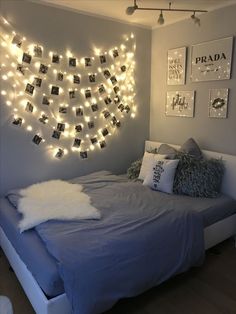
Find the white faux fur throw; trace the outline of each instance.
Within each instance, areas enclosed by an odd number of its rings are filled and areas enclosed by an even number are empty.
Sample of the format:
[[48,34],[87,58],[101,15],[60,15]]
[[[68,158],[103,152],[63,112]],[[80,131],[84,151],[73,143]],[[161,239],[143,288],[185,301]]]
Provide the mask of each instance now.
[[73,184],[59,180],[53,180],[32,185],[27,188],[20,191],[21,198],[20,198],[18,206],[18,211],[23,214],[23,217],[19,224],[21,232],[30,229],[43,222],[54,219],[63,220],[98,219],[102,218],[100,212],[90,204],[90,197],[86,194],[82,192],[82,186],[78,184]]

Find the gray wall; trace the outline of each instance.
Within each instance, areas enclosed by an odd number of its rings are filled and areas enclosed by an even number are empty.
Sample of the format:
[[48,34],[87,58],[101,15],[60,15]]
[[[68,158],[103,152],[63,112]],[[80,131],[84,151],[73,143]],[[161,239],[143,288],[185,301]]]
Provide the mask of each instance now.
[[9,108],[3,105],[1,100],[0,137],[0,194],[5,193],[9,188],[22,187],[41,180],[56,178],[68,178],[102,169],[107,169],[119,173],[124,172],[131,161],[142,155],[144,140],[148,138],[149,131],[150,75],[151,45],[151,31],[146,29],[112,21],[84,15],[71,11],[56,8],[26,1],[8,0],[0,0],[1,13],[14,27],[20,33],[24,34],[36,42],[43,43],[51,50],[63,53],[67,47],[81,55],[86,55],[95,45],[107,49],[120,43],[123,35],[133,32],[136,37],[137,46],[136,53],[136,69],[135,74],[136,82],[138,113],[136,119],[127,119],[120,130],[118,135],[109,140],[107,148],[101,151],[96,150],[88,160],[81,160],[78,155],[72,154],[60,161],[50,158],[43,148],[38,147],[31,143],[32,134],[27,134],[19,128],[18,131],[10,125],[11,115]]
[[[189,137],[194,137],[200,144],[201,148],[236,155],[236,142],[235,138],[236,134],[236,49],[234,48],[232,70],[232,76],[231,80],[192,83],[190,81],[190,55],[191,45],[212,40],[236,35],[236,6],[234,5],[202,15],[201,20],[201,27],[195,26],[190,19],[153,30],[152,37],[152,58],[151,81],[150,133],[150,139],[177,144],[182,144]],[[195,118],[165,117],[165,108],[166,94],[167,90],[196,90],[195,107]],[[182,47],[188,46],[187,73],[186,85],[182,86],[167,86],[167,50],[173,48]],[[229,95],[228,119],[220,119],[208,118],[208,97],[210,88],[230,88]],[[235,48],[236,40],[234,40],[234,47]]]

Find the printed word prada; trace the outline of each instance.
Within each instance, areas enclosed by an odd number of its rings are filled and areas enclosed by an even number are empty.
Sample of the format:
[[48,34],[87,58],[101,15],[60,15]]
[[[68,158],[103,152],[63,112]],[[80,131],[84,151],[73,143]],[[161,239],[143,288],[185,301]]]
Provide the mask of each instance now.
[[210,55],[206,56],[196,57],[196,59],[195,63],[198,64],[199,62],[202,63],[212,62],[219,61],[223,59],[227,60],[225,53],[220,53],[222,54],[216,53],[218,54]]

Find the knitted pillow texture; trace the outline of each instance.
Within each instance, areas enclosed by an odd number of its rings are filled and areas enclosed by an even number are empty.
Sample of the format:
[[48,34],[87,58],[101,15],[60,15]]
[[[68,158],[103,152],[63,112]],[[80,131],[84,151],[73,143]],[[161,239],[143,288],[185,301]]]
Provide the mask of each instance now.
[[178,153],[179,163],[176,170],[174,181],[173,190],[174,194],[181,194],[188,195],[194,197],[209,197],[211,198],[219,196],[222,181],[224,173],[224,165],[222,160],[218,159],[200,159],[192,156],[188,154],[184,154]]

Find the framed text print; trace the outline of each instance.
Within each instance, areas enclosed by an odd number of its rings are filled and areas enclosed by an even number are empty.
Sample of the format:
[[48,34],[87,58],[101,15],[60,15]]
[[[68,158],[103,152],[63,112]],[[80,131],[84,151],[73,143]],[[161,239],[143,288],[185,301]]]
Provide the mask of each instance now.
[[191,78],[193,82],[203,81],[220,80],[230,79],[231,67],[232,52],[233,42],[233,37],[232,37],[206,42],[192,46],[191,67]]
[[195,92],[193,91],[168,91],[167,93],[166,106],[166,116],[172,116],[189,117],[193,117],[194,115],[194,106]]
[[185,83],[185,76],[186,56],[186,47],[181,47],[183,48],[179,48],[168,50],[168,59],[167,80],[167,84],[170,85],[184,85]]
[[228,89],[226,88],[222,88],[224,89],[210,89],[209,94],[209,117],[214,118],[227,118],[227,114],[228,98]]

